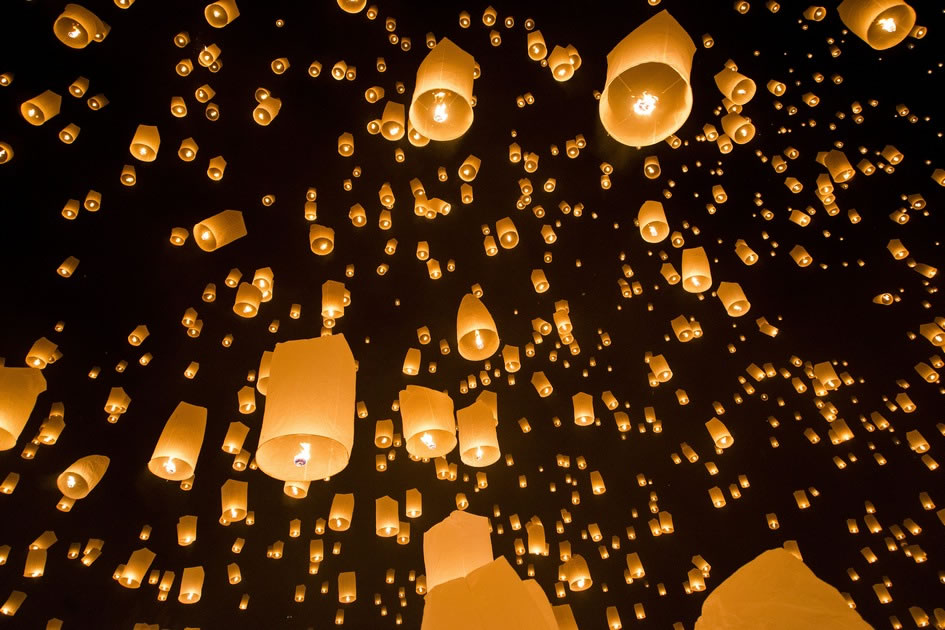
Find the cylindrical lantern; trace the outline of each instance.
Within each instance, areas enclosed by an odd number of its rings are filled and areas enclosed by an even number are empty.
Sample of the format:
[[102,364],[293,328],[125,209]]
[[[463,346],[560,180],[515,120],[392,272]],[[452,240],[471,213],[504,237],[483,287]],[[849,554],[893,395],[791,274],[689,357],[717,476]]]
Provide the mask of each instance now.
[[408,453],[416,457],[431,458],[442,456],[452,451],[456,444],[456,425],[453,410],[453,402],[448,394],[424,387],[409,385],[399,392],[399,403],[402,420],[404,437]]
[[696,248],[687,248],[682,250],[682,283],[683,287],[687,292],[694,293],[701,293],[709,289],[712,283],[709,261],[705,251],[701,246]]
[[254,317],[258,311],[259,306],[262,300],[262,293],[260,289],[254,285],[244,282],[239,284],[233,308],[234,312],[241,317],[248,318]]
[[[133,551],[125,564],[118,581],[125,588],[137,589],[145,581],[145,577],[156,555],[147,548],[143,548]],[[86,558],[89,554],[89,549],[86,549]]]
[[148,465],[149,470],[155,475],[164,479],[177,481],[188,479],[194,472],[206,429],[207,408],[180,402],[165,424]]
[[340,603],[353,603],[356,599],[356,573],[352,571],[350,572],[340,572],[338,575],[338,598]]
[[221,505],[222,509],[221,522],[234,522],[242,520],[247,517],[248,484],[247,482],[229,479],[221,486]]
[[722,94],[736,105],[743,105],[749,102],[753,97],[756,91],[756,86],[753,80],[727,67],[715,75],[715,82]]
[[392,141],[400,140],[405,135],[405,109],[403,104],[389,101],[385,105],[381,120],[381,135],[386,139]]
[[311,251],[316,254],[324,256],[332,252],[334,247],[334,230],[328,227],[317,224],[310,225],[309,238]]
[[717,289],[717,294],[728,314],[733,317],[739,317],[747,313],[750,308],[750,304],[738,283],[726,282],[721,282]]
[[727,448],[735,442],[727,428],[718,418],[714,417],[705,423],[706,428],[713,440],[716,448],[723,449]]
[[457,345],[461,356],[466,359],[472,361],[484,360],[490,357],[499,349],[499,338],[493,318],[482,302],[475,295],[468,293],[462,299],[457,315]]
[[156,159],[160,144],[160,136],[157,126],[145,125],[138,125],[130,146],[129,150],[132,156],[143,162],[151,162]]
[[246,235],[247,231],[241,212],[236,210],[225,210],[196,224],[193,229],[195,240],[198,246],[204,251],[213,251]]
[[283,480],[318,480],[336,474],[346,468],[353,444],[355,396],[355,361],[343,334],[277,343],[272,358],[265,411],[256,456],[258,467],[269,476]]
[[57,478],[57,486],[64,496],[77,500],[86,497],[100,481],[108,467],[110,460],[106,455],[90,455],[77,460]]
[[329,512],[328,524],[331,531],[345,531],[350,527],[355,503],[355,494],[335,494],[332,501]]
[[196,541],[197,533],[197,516],[190,515],[186,515],[179,518],[177,526],[178,544],[181,546],[188,546]]
[[593,397],[586,393],[580,392],[573,395],[572,399],[574,414],[574,423],[580,426],[587,426],[594,423],[595,419],[593,405]]
[[375,500],[376,514],[376,521],[375,525],[377,537],[393,537],[397,535],[399,531],[398,501],[388,496],[384,496]]
[[630,146],[647,146],[661,141],[679,129],[688,117],[692,106],[692,92],[689,79],[695,44],[679,23],[666,11],[662,11],[631,32],[608,54],[606,79],[599,106],[600,117],[606,131],[621,143]]
[[855,34],[875,50],[885,50],[902,42],[909,34],[916,22],[916,14],[913,8],[901,0],[844,0],[836,9],[843,23]]
[[223,442],[222,450],[230,454],[235,455],[241,451],[246,437],[249,431],[249,427],[241,422],[236,421],[230,423]]
[[236,4],[236,0],[218,0],[206,6],[204,10],[205,18],[210,25],[216,28],[222,28],[237,18],[240,14],[239,10]]
[[460,137],[469,129],[473,120],[472,97],[475,59],[445,37],[427,54],[418,68],[415,87],[409,110],[409,120],[418,133],[427,138],[439,141],[448,141]]
[[458,410],[456,416],[459,435],[459,445],[461,460],[466,464],[473,467],[485,467],[494,463],[500,458],[500,453],[496,429],[496,421],[488,404],[477,400],[472,405]]
[[192,604],[196,603],[200,600],[204,578],[204,570],[202,566],[184,568],[181,578],[180,590],[178,600],[181,604]]
[[93,13],[80,5],[72,4],[67,4],[55,21],[53,26],[56,37],[64,44],[75,49],[83,48],[93,41],[101,42],[108,33],[109,27]]
[[662,204],[656,201],[645,201],[642,205],[638,213],[638,220],[641,236],[646,242],[655,243],[662,241],[668,236],[670,231]]
[[22,103],[20,107],[21,114],[26,121],[35,126],[41,125],[45,122],[59,114],[61,103],[61,96],[50,90],[46,91]]
[[12,449],[29,418],[35,405],[38,395],[46,390],[46,381],[42,374],[41,370],[33,367],[19,368],[0,367],[0,398],[3,402],[0,406],[0,451]]

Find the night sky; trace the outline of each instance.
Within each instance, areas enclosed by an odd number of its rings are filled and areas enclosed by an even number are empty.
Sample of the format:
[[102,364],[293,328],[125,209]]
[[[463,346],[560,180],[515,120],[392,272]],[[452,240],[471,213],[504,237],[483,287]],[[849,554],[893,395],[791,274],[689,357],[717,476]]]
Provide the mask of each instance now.
[[[343,12],[334,1],[239,0],[240,17],[220,30],[207,24],[203,1],[139,0],[125,10],[106,0],[83,2],[112,28],[105,40],[75,51],[57,40],[52,27],[65,2],[5,0],[0,8],[0,71],[14,76],[0,91],[0,140],[14,150],[0,169],[1,354],[7,367],[21,367],[34,341],[45,336],[63,355],[43,370],[47,385],[14,448],[0,453],[0,479],[19,473],[14,492],[0,496],[0,544],[11,548],[0,573],[0,605],[14,589],[28,595],[15,617],[0,616],[0,628],[41,628],[52,617],[70,628],[128,628],[141,621],[165,628],[329,628],[342,607],[346,628],[420,627],[424,604],[409,573],[424,574],[422,533],[456,509],[456,493],[466,493],[469,512],[491,518],[493,554],[505,556],[523,579],[532,574],[554,605],[569,604],[581,629],[607,628],[606,607],[615,605],[626,628],[692,627],[708,593],[762,551],[794,541],[813,573],[846,595],[874,627],[916,627],[909,607],[945,608],[945,503],[943,387],[917,372],[920,361],[940,373],[945,352],[919,333],[920,325],[945,321],[938,274],[916,272],[942,266],[943,192],[932,172],[945,168],[941,121],[943,11],[936,1],[911,0],[926,34],[880,52],[846,30],[831,1],[822,22],[804,19],[807,4],[786,0],[775,13],[758,0],[742,15],[727,1],[496,2],[497,25],[483,25],[484,3],[377,0],[376,18]],[[243,448],[256,450],[266,399],[257,391],[255,413],[240,414],[236,394],[275,343],[322,335],[321,286],[327,280],[343,281],[352,298],[332,334],[344,334],[358,363],[357,400],[365,403],[347,468],[297,501],[261,470],[236,471],[220,446],[231,421],[251,427]],[[683,146],[626,147],[608,136],[597,113],[610,51],[626,34],[666,8],[694,40],[691,115],[676,133]],[[404,447],[375,448],[375,421],[401,418],[392,405],[408,383],[448,391],[459,410],[486,389],[497,393],[500,461],[484,469],[489,487],[477,491],[474,469],[459,462],[456,481],[437,480],[433,462],[411,461]],[[367,132],[389,99],[408,108],[428,35],[449,38],[479,63],[473,124],[461,138],[420,147]],[[166,420],[181,400],[208,408],[207,427],[192,490],[155,477],[146,466]],[[507,374],[500,352],[484,363],[464,360],[456,349],[456,308],[477,283],[502,342],[522,349],[522,370]],[[755,138],[724,155],[703,133],[725,113],[713,76],[731,59],[758,87],[742,112],[756,127]],[[242,210],[248,234],[214,252],[170,244],[169,235],[226,209]],[[56,479],[74,460],[94,453],[112,459],[100,484],[68,512],[59,511]],[[835,187],[835,214],[816,196],[819,152],[833,149],[877,167]],[[265,266],[274,272],[273,298],[250,320],[236,316],[226,275],[238,267],[246,283]],[[145,545],[157,555],[150,569],[177,573],[164,603],[155,584],[122,589],[111,572]],[[549,45],[575,46],[583,63],[562,83],[526,54],[527,18]],[[711,261],[712,289],[690,294],[660,274],[664,261],[681,270],[681,250],[703,246]],[[247,480],[255,524],[220,525],[220,486],[228,479]],[[646,200],[660,201],[684,244],[644,242],[634,221]],[[557,597],[560,540],[588,562],[593,587]],[[407,545],[374,535],[374,498],[396,498],[412,536]],[[577,355],[552,332],[525,357],[535,317],[552,322],[558,300],[567,300]],[[516,557],[512,516],[543,522],[550,555]],[[304,204],[308,188],[317,188],[317,223],[335,229],[333,253],[319,257],[310,250]],[[314,533],[336,493],[355,493],[354,520],[348,532]],[[47,89],[63,96],[60,113],[39,127],[26,123],[19,106]],[[64,403],[66,425],[56,444],[21,457],[56,402]],[[22,577],[29,544],[47,529],[57,534],[41,578]],[[518,246],[486,256],[483,231],[509,216],[520,234]],[[138,162],[128,149],[140,124],[158,126],[162,142],[155,162]],[[412,178],[453,208],[432,220],[413,214]],[[730,317],[714,292],[722,282],[739,282],[752,307],[744,317]],[[207,572],[198,604],[177,603],[181,573],[196,565]],[[268,127],[253,123],[254,94],[261,86],[283,103]],[[807,371],[825,361],[850,380],[819,396]],[[458,169],[470,154],[482,159],[471,204],[461,203]],[[582,391],[594,396],[595,425],[575,425],[571,396]],[[689,594],[684,587],[695,554],[711,564],[705,591]],[[314,537],[342,547],[309,575],[308,544]],[[68,546],[103,539],[101,555],[90,567],[67,557]],[[103,409],[111,387],[124,387],[132,403],[114,424]],[[646,354],[663,355],[674,373],[668,382],[650,387]],[[735,443],[717,454],[704,423],[715,416],[726,424]],[[378,189],[388,181],[395,196],[390,230],[380,230]],[[682,343],[669,323],[680,314],[701,324],[703,337]],[[823,408],[832,405],[853,436],[832,445]],[[182,515],[198,516],[196,543],[179,547],[175,526]],[[337,574],[356,571],[358,598],[338,604]],[[100,191],[101,209],[65,219],[61,209]],[[511,142],[541,157],[534,174],[508,159]],[[445,271],[434,281],[414,251],[423,240]],[[210,84],[220,119],[209,121],[193,92]],[[200,50],[217,44],[223,66],[214,74],[196,62]],[[422,517],[404,516],[404,492],[415,487],[423,494]],[[204,328],[192,339],[180,321],[187,307],[196,308]],[[676,531],[654,537],[647,521],[669,511]],[[627,584],[625,556],[637,552],[647,575]],[[329,71],[340,59],[357,68],[356,79],[337,81]],[[178,159],[179,142],[191,136],[200,147],[194,162]],[[422,352],[418,376],[401,372],[408,348]],[[529,380],[544,371],[555,391],[541,399]],[[336,139],[343,131],[354,134],[354,155],[339,156]],[[539,295],[529,281],[533,268],[545,271],[551,289]],[[221,181],[207,178],[208,162],[219,155],[227,161]],[[912,450],[905,434],[917,429],[930,447],[926,454]],[[749,267],[734,252],[742,238],[759,256]],[[355,228],[347,214],[356,202],[365,208],[368,224]],[[151,333],[139,347],[128,345],[128,334],[143,323]],[[587,144],[573,160],[565,155],[566,142],[582,135]],[[90,82],[84,97],[75,99],[67,89],[80,75]],[[800,244],[814,261],[801,268],[788,253]],[[69,255],[81,261],[71,278],[56,273]],[[72,145],[58,139],[69,122],[82,128]],[[372,85],[385,88],[385,99],[369,104],[363,94]],[[643,176],[647,156],[659,158],[660,177]],[[599,470],[607,492],[593,496],[589,476]],[[872,586],[886,582],[893,602],[881,605]],[[886,245],[899,238],[909,256],[896,261]],[[119,181],[124,164],[138,172],[134,187]],[[175,95],[187,102],[185,118],[170,115]],[[227,584],[227,564],[240,566],[242,583]],[[639,284],[640,294],[623,297],[619,280]],[[601,187],[602,162],[613,166],[610,189]],[[872,534],[865,519],[870,504],[882,529]],[[749,367],[771,365],[773,376],[757,380]],[[631,430],[618,431],[614,411],[629,415]],[[85,101],[100,93],[110,102],[96,112]],[[266,548],[281,539],[283,558],[266,558]],[[517,208],[525,176],[536,190]],[[788,87],[778,98],[765,87],[774,78]],[[186,78],[174,71],[184,57],[195,62]],[[887,172],[887,145],[904,157]],[[387,471],[375,471],[375,455],[389,452]],[[712,506],[712,487],[720,487],[727,505]],[[759,330],[761,317],[779,330],[774,338]],[[291,65],[282,75],[269,66],[283,56]],[[207,283],[216,283],[216,301],[202,300]],[[794,194],[783,182],[795,176],[805,188]],[[600,398],[608,390],[620,404],[611,411]],[[552,225],[558,240],[544,242],[541,226]],[[288,537],[291,519],[301,519],[301,536]],[[804,227],[789,219],[794,209],[809,215]],[[292,601],[297,584],[307,585],[305,602]],[[797,490],[806,491],[811,507],[798,509]],[[780,154],[789,166],[779,175],[771,163]],[[183,375],[191,361],[201,364],[195,379]],[[586,536],[590,524],[600,527],[602,542]],[[417,341],[422,325],[430,328],[431,343]],[[535,102],[520,108],[515,100],[528,92]],[[237,536],[246,539],[241,554],[230,551]],[[729,198],[712,202],[716,184]],[[686,462],[683,442],[699,455]]]

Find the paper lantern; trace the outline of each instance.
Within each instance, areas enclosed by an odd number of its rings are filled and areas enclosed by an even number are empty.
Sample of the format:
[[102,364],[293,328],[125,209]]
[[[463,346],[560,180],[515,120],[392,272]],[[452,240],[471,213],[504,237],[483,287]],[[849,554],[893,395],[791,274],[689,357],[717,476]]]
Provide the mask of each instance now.
[[388,496],[380,497],[375,502],[376,513],[375,528],[377,536],[382,537],[395,537],[399,532],[398,502],[394,499]]
[[389,101],[385,105],[382,116],[380,133],[386,139],[392,141],[400,140],[405,135],[405,109],[403,104]]
[[574,414],[574,422],[579,426],[587,426],[593,424],[595,419],[592,396],[582,392],[572,395],[572,402]]
[[685,291],[692,293],[701,293],[709,289],[712,283],[709,261],[705,251],[701,246],[696,248],[691,248],[683,249],[682,254],[682,284]]
[[200,600],[202,592],[202,588],[204,580],[204,570],[202,566],[184,568],[181,579],[178,601],[183,604],[195,604]]
[[718,418],[714,417],[706,422],[705,425],[713,441],[716,448],[723,449],[730,447],[734,442],[733,438],[725,425]]
[[338,575],[338,602],[347,604],[355,601],[357,597],[356,586],[356,573],[352,571],[350,572],[340,572]]
[[902,0],[845,0],[837,6],[837,11],[843,23],[855,34],[875,50],[884,50],[899,44],[908,36],[915,25],[916,19],[916,11]]
[[463,463],[473,467],[484,467],[495,463],[500,457],[495,418],[488,404],[477,400],[472,405],[458,410],[456,415],[459,435],[459,446],[461,459]]
[[367,0],[337,0],[338,6],[345,12],[354,14],[363,10],[367,3]]
[[457,443],[456,426],[453,409],[453,402],[448,394],[419,386],[409,385],[398,394],[405,442],[408,453],[416,457],[433,458],[445,455],[453,450]]
[[645,201],[642,205],[638,213],[638,220],[641,236],[643,240],[649,243],[655,243],[660,242],[668,236],[670,231],[662,204],[656,201]]
[[56,19],[53,26],[56,37],[64,44],[75,49],[83,48],[93,41],[100,42],[107,36],[110,28],[92,12],[82,6],[70,3],[66,5],[62,12]]
[[588,589],[593,584],[586,560],[579,554],[574,554],[564,565],[562,570],[567,580],[569,588],[573,592],[579,592]]
[[285,495],[295,499],[303,499],[307,497],[311,481],[285,481],[283,491]]
[[309,240],[311,251],[317,255],[325,256],[331,253],[334,248],[334,230],[328,227],[316,224],[310,225]]
[[605,85],[600,98],[599,112],[604,128],[614,139],[628,146],[647,146],[659,142],[677,131],[688,118],[692,105],[692,92],[689,79],[695,44],[679,23],[666,11],[662,11],[648,20],[629,34],[608,54]]
[[550,382],[543,371],[537,371],[532,374],[531,383],[540,397],[544,398],[552,394],[553,388]]
[[335,493],[330,508],[328,522],[329,528],[333,531],[345,531],[350,527],[353,516],[355,498],[355,494],[339,494]]
[[242,282],[239,285],[235,299],[233,310],[237,315],[246,318],[254,317],[258,311],[259,306],[262,300],[262,293],[259,288],[252,284]]
[[726,135],[730,137],[735,144],[744,144],[750,141],[755,135],[755,126],[746,118],[737,113],[730,113],[722,118],[721,123]]
[[722,94],[736,105],[743,105],[749,102],[753,97],[756,91],[756,86],[754,81],[732,69],[727,67],[714,76],[715,82]]
[[160,144],[160,137],[158,128],[156,126],[144,125],[138,125],[129,149],[131,155],[140,161],[145,162],[151,162],[156,159]]
[[258,124],[262,126],[268,126],[280,112],[282,105],[282,99],[269,96],[258,103],[253,112],[253,120]]
[[291,341],[277,344],[272,356],[265,410],[256,456],[258,467],[266,474],[277,479],[311,481],[335,475],[346,467],[353,444],[355,396],[355,362],[344,335],[338,335]]
[[0,165],[4,164],[8,162],[13,159],[14,153],[12,147],[8,143],[4,142],[0,142]]
[[41,370],[33,367],[21,368],[0,367],[0,415],[0,451],[8,450],[14,447],[34,408],[37,397],[46,390],[46,381],[42,374]]
[[418,68],[415,87],[409,110],[409,120],[417,132],[424,137],[438,141],[449,141],[460,137],[469,129],[473,121],[472,96],[475,59],[444,36],[427,55]]
[[493,558],[488,518],[454,510],[449,516],[426,531],[423,538],[424,565],[428,592],[440,585],[455,579],[465,577],[473,571],[491,562]]
[[235,0],[218,0],[207,5],[204,10],[204,14],[207,21],[210,25],[216,28],[221,28],[227,25],[240,16],[240,13]]
[[242,213],[236,210],[225,210],[196,224],[193,229],[195,241],[203,251],[213,251],[245,236],[247,232]]
[[484,360],[490,357],[499,349],[499,338],[493,318],[482,302],[474,294],[468,293],[462,299],[457,315],[457,345],[461,356],[466,359],[472,361]]
[[738,317],[742,316],[748,312],[750,308],[750,304],[744,294],[739,284],[730,282],[721,282],[717,289],[717,294],[728,314],[733,317]]
[[[135,589],[139,588],[144,581],[150,567],[156,555],[147,548],[142,548],[132,552],[121,573],[118,580],[119,584],[126,588]],[[86,558],[89,554],[90,550],[86,548]]]
[[222,509],[221,522],[234,522],[242,520],[247,517],[247,506],[248,486],[247,482],[229,479],[221,486],[221,505]]
[[0,607],[0,613],[6,616],[13,616],[25,600],[27,596],[27,594],[21,591],[13,590],[5,602]]
[[90,455],[78,459],[62,473],[57,477],[57,486],[64,496],[76,500],[84,498],[89,494],[100,481],[107,469],[110,461],[109,457],[102,455]]
[[422,514],[422,496],[419,490],[415,488],[407,490],[405,494],[405,512],[408,518],[419,518]]
[[26,121],[35,126],[41,125],[45,122],[59,114],[61,103],[61,96],[47,89],[46,91],[22,103],[20,107],[21,114]]
[[165,424],[148,465],[149,470],[155,475],[166,480],[179,481],[186,479],[194,473],[206,426],[207,408],[180,401]]
[[807,566],[790,552],[783,549],[773,549],[763,553],[739,569],[715,589],[704,601],[701,615],[695,625],[695,630],[723,628],[730,630],[745,630],[763,627],[772,630],[786,630],[796,628],[828,628],[840,630],[866,630],[870,628],[848,604],[836,589],[817,578]]

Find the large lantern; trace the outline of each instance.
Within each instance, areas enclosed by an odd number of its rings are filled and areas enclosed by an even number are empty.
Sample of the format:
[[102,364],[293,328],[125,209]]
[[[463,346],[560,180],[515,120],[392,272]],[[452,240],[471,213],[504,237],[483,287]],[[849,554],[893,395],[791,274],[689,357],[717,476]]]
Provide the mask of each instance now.
[[67,4],[55,21],[53,26],[56,37],[64,44],[72,48],[79,49],[83,48],[93,41],[99,42],[103,40],[108,33],[109,27],[93,13],[80,5],[72,4]]
[[346,468],[353,444],[355,397],[355,361],[344,336],[339,334],[310,339],[297,340],[277,344],[272,356],[264,416],[256,456],[257,465],[266,474],[277,479],[299,481],[324,479]]
[[46,382],[40,369],[34,368],[16,368],[0,367],[0,451],[7,450],[14,447],[33,410],[38,395],[46,390]]
[[601,120],[608,133],[621,143],[630,146],[648,146],[661,141],[679,129],[689,116],[692,105],[692,93],[689,80],[695,45],[684,29],[665,9],[627,35],[608,55],[606,80],[599,107]]
[[449,141],[460,137],[468,130],[473,121],[472,96],[475,62],[474,58],[451,41],[444,37],[427,55],[418,68],[415,87],[409,110],[409,119],[414,129],[426,138],[439,141]]
[[178,481],[189,478],[194,472],[205,432],[207,415],[207,408],[180,402],[166,422],[148,465],[149,470],[158,477],[169,480]]
[[416,457],[433,458],[445,455],[454,449],[457,441],[453,402],[448,394],[420,386],[408,385],[406,389],[399,391],[399,403],[403,426],[404,437],[408,453]]
[[883,50],[893,47],[903,41],[910,33],[916,23],[916,14],[913,8],[901,0],[844,0],[836,9],[842,21],[850,30],[874,49]]
[[449,516],[426,531],[423,537],[424,564],[428,590],[432,590],[440,584],[462,577],[493,561],[493,554],[490,536],[490,526],[487,518],[460,511],[453,511]]

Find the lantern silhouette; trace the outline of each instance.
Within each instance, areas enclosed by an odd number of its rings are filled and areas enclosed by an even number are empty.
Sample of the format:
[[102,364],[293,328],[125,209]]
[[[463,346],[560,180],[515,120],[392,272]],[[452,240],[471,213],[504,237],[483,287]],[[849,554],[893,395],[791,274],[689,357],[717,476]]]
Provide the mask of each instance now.
[[500,458],[500,453],[496,429],[496,422],[492,411],[486,403],[477,400],[472,405],[458,410],[456,415],[459,437],[459,447],[461,459],[465,464],[474,467],[485,467],[494,463]]
[[461,357],[471,361],[477,361],[487,359],[497,351],[499,346],[499,338],[493,318],[482,302],[475,295],[468,293],[463,297],[457,313],[457,344]]
[[885,50],[899,44],[908,36],[915,25],[916,15],[914,9],[902,0],[845,0],[837,6],[837,11],[843,23],[855,34],[875,50]]
[[604,127],[613,138],[627,146],[648,146],[661,141],[676,132],[689,116],[692,105],[692,92],[689,82],[692,60],[696,48],[691,38],[677,21],[666,11],[662,11],[648,20],[625,37],[607,56],[607,71],[604,89],[600,97],[599,114]]
[[415,87],[409,110],[409,120],[417,132],[424,137],[438,141],[448,141],[461,137],[473,123],[472,96],[475,59],[444,36],[427,55],[418,68]]
[[247,232],[242,213],[236,210],[225,210],[196,224],[193,229],[195,241],[203,251],[213,251],[245,236]]
[[57,479],[57,486],[64,496],[76,500],[84,498],[89,494],[100,481],[108,467],[110,460],[107,456],[99,455],[90,455],[77,460],[62,473]]
[[0,406],[0,451],[12,449],[26,424],[33,410],[38,395],[46,390],[46,381],[40,369],[31,367],[23,368],[12,368],[0,366],[0,398],[3,402]]
[[207,412],[206,408],[181,402],[177,406],[165,424],[148,465],[149,470],[155,475],[166,480],[181,481],[193,475],[205,433]]
[[403,433],[408,453],[417,457],[431,458],[447,455],[456,445],[456,423],[453,410],[453,402],[449,395],[424,387],[409,385],[399,392],[399,403],[403,426]]
[[321,479],[337,474],[347,466],[354,438],[355,381],[355,361],[343,334],[299,340],[277,344],[272,356],[265,410],[256,456],[257,465],[266,474],[277,479],[307,481]]
[[56,37],[64,44],[75,49],[83,48],[93,41],[100,42],[105,38],[109,31],[109,27],[92,12],[82,6],[70,3],[66,5],[62,12],[56,19],[53,26]]

